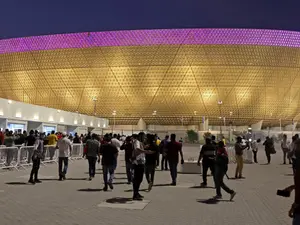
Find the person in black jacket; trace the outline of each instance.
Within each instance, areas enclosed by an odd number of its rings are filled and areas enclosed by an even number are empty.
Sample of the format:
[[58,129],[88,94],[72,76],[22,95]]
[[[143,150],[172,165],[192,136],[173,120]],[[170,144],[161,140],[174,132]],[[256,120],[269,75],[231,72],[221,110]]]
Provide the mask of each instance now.
[[146,178],[148,183],[148,190],[149,192],[152,188],[154,181],[154,177],[155,173],[156,163],[158,151],[158,147],[155,142],[155,138],[154,135],[149,134],[148,136],[147,134],[147,143],[144,149],[147,150],[149,150],[149,154],[146,154],[145,173]]
[[128,136],[123,144],[120,148],[120,150],[124,150],[125,152],[125,160],[126,166],[127,182],[128,180],[127,184],[131,184],[132,180],[132,163],[131,161],[133,149],[133,145],[131,141],[131,137],[129,136]]
[[206,138],[206,144],[202,146],[199,156],[198,160],[198,164],[200,167],[200,162],[202,158],[202,164],[203,172],[202,170],[203,183],[201,183],[202,188],[207,186],[207,174],[209,167],[213,176],[214,174],[214,167],[215,161],[216,149],[215,145],[213,145],[210,138]]

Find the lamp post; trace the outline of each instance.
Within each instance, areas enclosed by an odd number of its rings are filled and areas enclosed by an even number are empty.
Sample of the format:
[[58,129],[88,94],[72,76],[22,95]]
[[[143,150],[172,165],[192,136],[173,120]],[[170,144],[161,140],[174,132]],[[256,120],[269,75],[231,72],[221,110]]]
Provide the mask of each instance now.
[[116,110],[114,110],[112,114],[114,119],[113,122],[113,128],[112,132],[114,135],[115,126],[115,122]]
[[[152,116],[156,117],[157,113],[156,109],[154,112],[153,110]],[[155,134],[155,122],[154,124],[154,128],[153,126],[154,132]]]
[[[223,103],[222,100],[219,100],[218,103],[220,114],[220,118],[219,116],[220,122],[220,134],[222,137],[222,123],[221,118],[222,120],[222,114],[221,107]],[[224,122],[225,124],[225,119]]]

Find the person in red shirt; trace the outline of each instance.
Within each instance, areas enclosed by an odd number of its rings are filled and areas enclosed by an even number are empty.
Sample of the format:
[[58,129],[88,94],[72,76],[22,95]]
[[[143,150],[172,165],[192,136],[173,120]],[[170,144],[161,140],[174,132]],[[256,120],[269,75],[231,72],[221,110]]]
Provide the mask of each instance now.
[[4,135],[2,131],[0,131],[0,145],[4,145]]
[[168,162],[169,162],[169,167],[172,180],[172,181],[171,185],[176,186],[177,172],[177,167],[179,160],[179,154],[180,152],[181,160],[181,164],[185,163],[184,162],[182,148],[182,144],[176,141],[176,136],[175,134],[171,134],[171,140],[167,145],[166,152],[163,154],[166,154]]
[[224,183],[223,179],[228,169],[228,154],[225,148],[224,142],[222,141],[221,140],[218,144],[216,159],[215,164],[215,169],[214,178],[216,189],[216,194],[215,199],[222,199],[221,188],[230,194],[230,200],[231,202],[236,194],[236,192],[232,190]]

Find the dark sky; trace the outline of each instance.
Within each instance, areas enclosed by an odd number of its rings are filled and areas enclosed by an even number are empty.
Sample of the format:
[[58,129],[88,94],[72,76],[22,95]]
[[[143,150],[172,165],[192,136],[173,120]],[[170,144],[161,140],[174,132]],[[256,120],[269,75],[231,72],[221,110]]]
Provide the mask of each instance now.
[[0,0],[0,39],[12,37],[34,36],[34,35],[76,32],[114,30],[135,29],[168,28],[202,28],[206,27],[217,28],[260,28],[293,30],[300,31],[300,0]]

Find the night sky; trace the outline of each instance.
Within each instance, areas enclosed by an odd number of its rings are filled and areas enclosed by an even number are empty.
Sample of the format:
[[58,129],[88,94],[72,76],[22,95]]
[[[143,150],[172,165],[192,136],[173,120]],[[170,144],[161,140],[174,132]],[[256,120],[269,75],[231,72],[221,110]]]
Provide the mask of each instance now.
[[294,0],[180,0],[84,0],[0,0],[0,39],[15,37],[33,36],[37,35],[63,33],[94,31],[138,29],[177,28],[253,28],[276,29],[293,30],[300,31],[300,1]]

